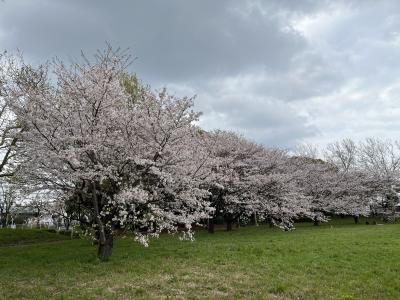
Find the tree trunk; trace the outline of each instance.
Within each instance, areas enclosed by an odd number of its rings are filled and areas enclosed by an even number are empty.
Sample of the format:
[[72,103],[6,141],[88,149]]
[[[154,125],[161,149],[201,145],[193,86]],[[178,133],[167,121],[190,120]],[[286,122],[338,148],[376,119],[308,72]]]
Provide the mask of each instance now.
[[269,226],[269,228],[272,228],[274,225],[273,221],[271,217],[267,217],[266,220]]
[[314,218],[314,222],[313,225],[315,226],[319,226],[320,224],[319,220],[316,218]]
[[230,218],[227,222],[227,225],[226,230],[228,231],[232,231],[232,221]]
[[269,221],[268,224],[269,224],[269,228],[273,228],[274,226],[273,222],[271,221]]
[[214,233],[215,229],[214,222],[214,218],[210,218],[208,219],[208,223],[207,230],[208,228],[208,233]]
[[39,218],[40,214],[40,210],[38,210],[37,212],[37,216],[36,225],[38,229],[40,226],[40,216]]
[[359,222],[359,216],[353,216],[355,224],[358,224]]
[[68,231],[70,227],[70,220],[66,218],[64,218],[64,224],[66,231]]
[[107,233],[104,241],[103,242],[101,238],[98,242],[98,258],[102,261],[107,261],[111,255],[112,254],[113,244],[113,237],[112,233]]
[[113,243],[113,238],[112,231],[106,228],[100,216],[99,201],[96,189],[96,183],[92,183],[93,205],[94,211],[95,215],[94,215],[98,228],[97,227],[98,239],[98,258],[102,261],[107,261],[109,257],[110,257],[112,253]]

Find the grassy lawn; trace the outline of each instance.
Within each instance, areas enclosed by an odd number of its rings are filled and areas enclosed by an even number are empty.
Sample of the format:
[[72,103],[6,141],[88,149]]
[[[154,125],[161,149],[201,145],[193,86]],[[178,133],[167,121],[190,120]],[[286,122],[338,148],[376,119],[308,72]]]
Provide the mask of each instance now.
[[0,247],[9,246],[14,246],[18,245],[34,243],[43,242],[49,242],[70,239],[69,237],[64,235],[52,233],[46,230],[41,230],[33,229],[29,230],[25,229],[16,229],[18,230],[10,229],[0,229]]
[[[240,228],[231,232],[217,231],[213,236],[203,232],[198,232],[195,242],[181,242],[175,237],[165,236],[155,241],[146,249],[129,239],[118,239],[115,243],[114,254],[109,262],[101,263],[95,258],[95,248],[84,240],[68,240],[51,243],[46,242],[10,247],[0,246],[0,299],[129,299],[146,298],[217,299],[253,298],[258,299],[400,299],[400,224],[378,226],[361,224],[353,226],[349,220],[315,227],[309,224],[300,224],[294,232],[285,232],[265,226]],[[4,241],[11,233],[7,230],[0,230],[0,241]],[[57,239],[61,236],[53,234]]]

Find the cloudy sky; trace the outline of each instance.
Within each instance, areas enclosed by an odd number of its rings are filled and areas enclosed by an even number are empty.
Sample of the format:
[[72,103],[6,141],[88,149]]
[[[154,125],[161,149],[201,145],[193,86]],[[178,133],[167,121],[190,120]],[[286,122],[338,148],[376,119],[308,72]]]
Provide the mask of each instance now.
[[322,144],[345,137],[360,139],[367,136],[399,138],[400,126],[400,1],[367,1],[279,0],[273,1],[181,0],[106,1],[50,0],[1,0],[0,5],[0,49],[13,51],[20,48],[30,62],[38,63],[54,56],[67,58],[79,56],[81,49],[90,54],[108,41],[114,46],[129,47],[136,58],[131,70],[156,89],[164,86],[177,95],[197,95],[196,108],[204,112],[200,125],[207,129],[218,128],[235,130],[265,145],[289,147],[302,142]]

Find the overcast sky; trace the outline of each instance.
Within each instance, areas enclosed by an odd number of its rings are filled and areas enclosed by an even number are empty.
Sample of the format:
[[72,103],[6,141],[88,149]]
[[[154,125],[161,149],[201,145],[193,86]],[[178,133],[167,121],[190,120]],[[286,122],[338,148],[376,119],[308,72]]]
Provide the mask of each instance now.
[[278,0],[274,1],[174,0],[114,1],[42,0],[2,0],[0,4],[0,49],[12,51],[21,49],[28,60],[35,63],[42,62],[53,56],[66,57],[79,57],[81,49],[90,54],[105,45],[105,41],[124,48],[129,47],[136,59],[131,69],[155,89],[165,86],[176,95],[197,95],[196,108],[204,112],[200,124],[207,129],[217,128],[234,130],[266,145],[290,147],[299,142],[324,143],[346,137],[357,139],[370,136],[400,139],[400,1],[366,1]]

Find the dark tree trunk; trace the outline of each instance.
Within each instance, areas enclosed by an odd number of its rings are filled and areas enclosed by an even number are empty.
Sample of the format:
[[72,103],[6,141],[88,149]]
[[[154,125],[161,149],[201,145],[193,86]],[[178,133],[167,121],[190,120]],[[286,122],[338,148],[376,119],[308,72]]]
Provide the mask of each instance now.
[[316,218],[314,218],[314,222],[313,225],[315,226],[319,226],[320,225],[320,221]]
[[227,221],[227,225],[226,230],[228,231],[232,231],[232,223],[233,223],[231,219],[230,219],[228,220]]
[[269,228],[272,228],[274,225],[273,221],[271,217],[268,217],[267,220],[268,225],[269,223]]
[[269,221],[268,224],[269,224],[269,228],[273,228],[274,226],[273,222],[271,221]]
[[358,224],[359,222],[359,216],[353,216],[355,224]]
[[96,186],[96,182],[93,182],[91,188],[92,186],[92,196],[93,204],[94,216],[97,226],[97,230],[96,235],[98,235],[98,258],[102,261],[107,261],[112,254],[113,242],[113,237],[112,230],[106,228],[102,219],[101,220],[99,205],[101,199],[97,193]]
[[389,221],[389,219],[387,215],[384,215],[383,217],[383,221],[384,223],[388,223]]
[[105,240],[103,241],[100,239],[98,242],[98,258],[102,261],[107,261],[111,255],[112,254],[113,244],[113,237],[112,233],[107,233],[105,236]]
[[66,229],[66,231],[68,231],[70,227],[70,220],[66,218],[64,218],[64,225]]
[[208,223],[207,230],[208,228],[208,233],[214,233],[215,229],[214,222],[214,218],[210,218],[208,219]]
[[254,219],[254,225],[257,226],[258,226],[258,219],[256,211],[253,215]]
[[6,215],[3,213],[0,215],[1,221],[0,225],[5,228],[7,225]]

